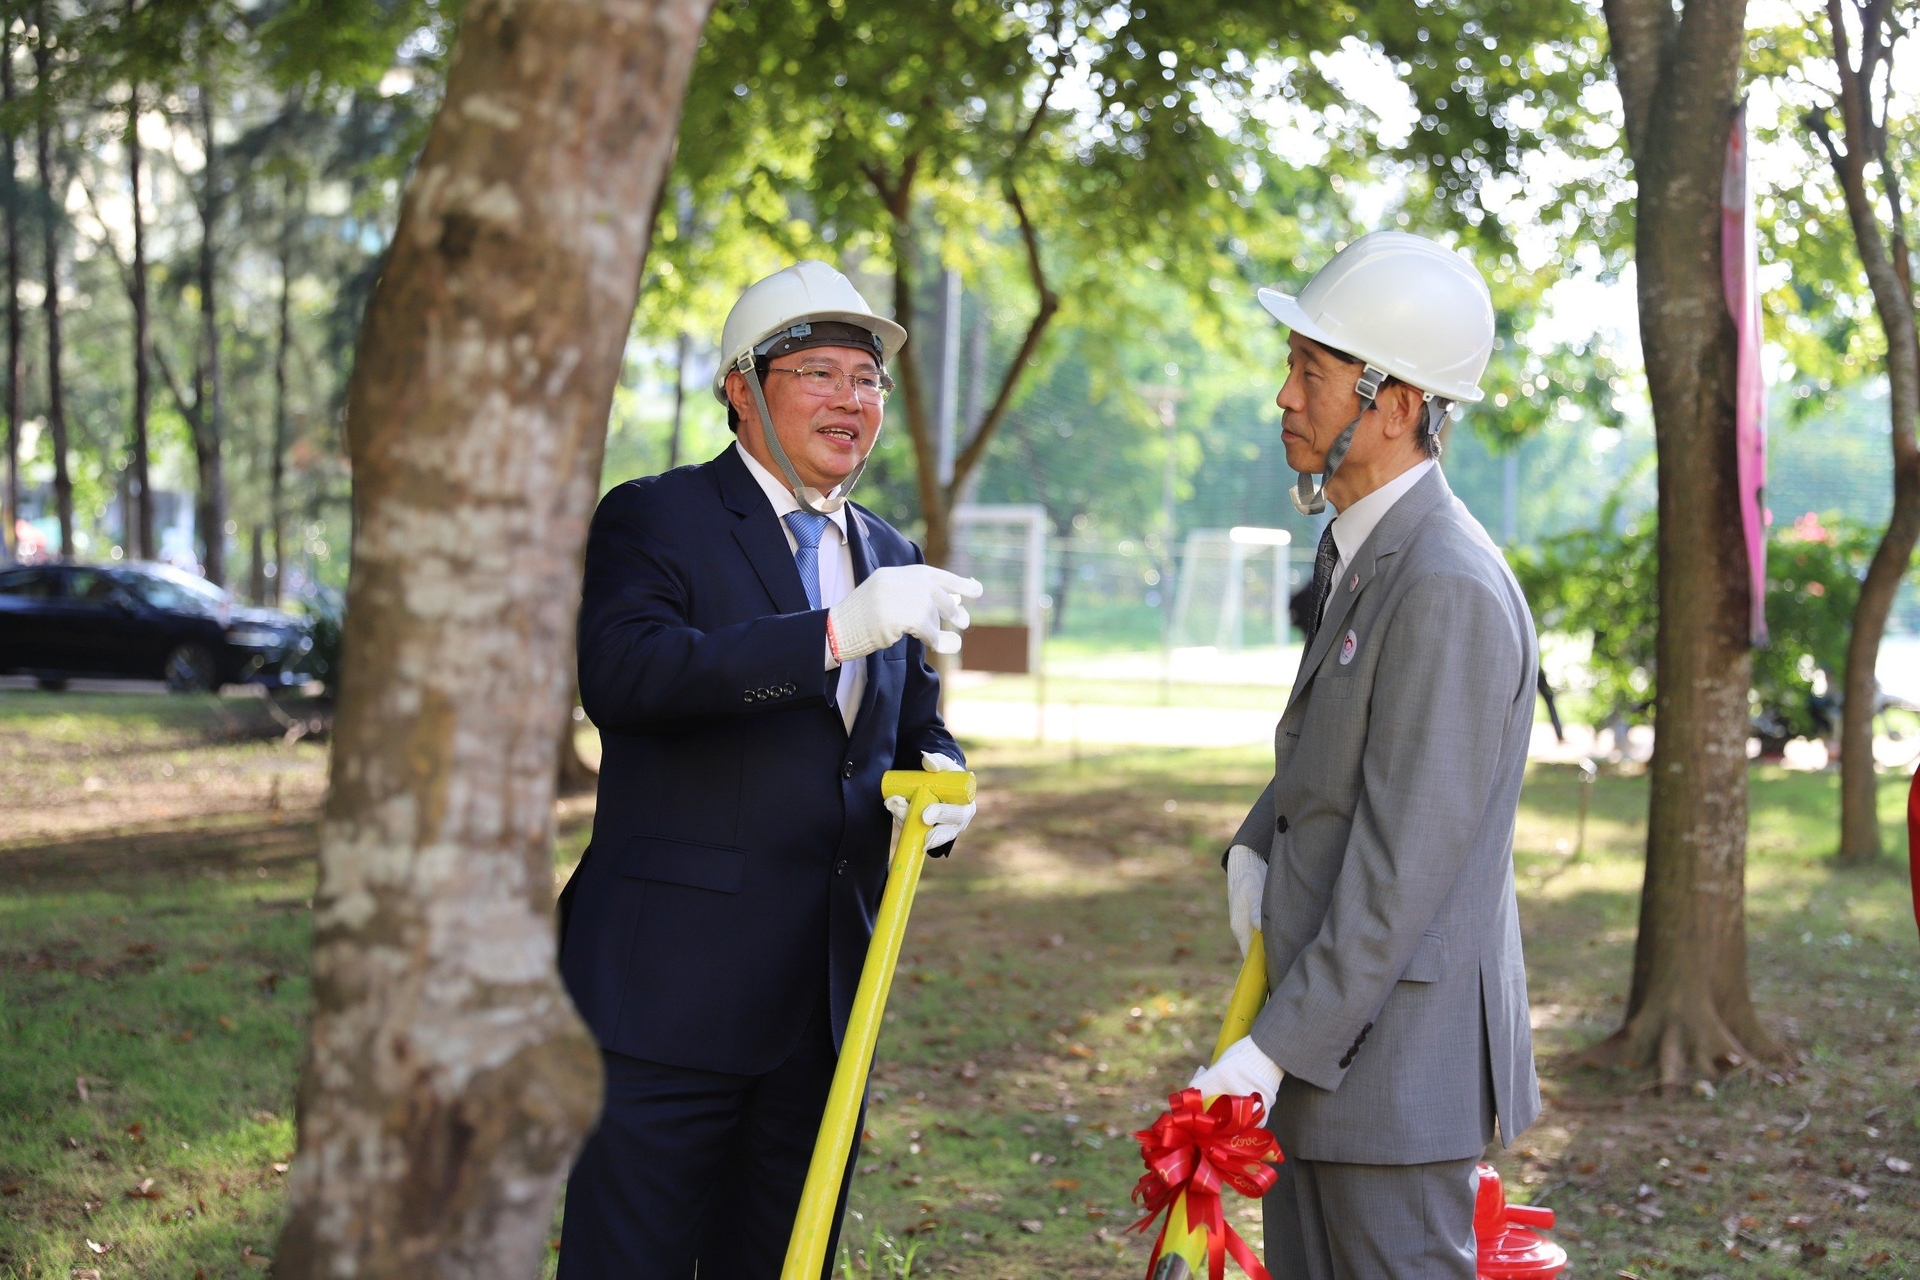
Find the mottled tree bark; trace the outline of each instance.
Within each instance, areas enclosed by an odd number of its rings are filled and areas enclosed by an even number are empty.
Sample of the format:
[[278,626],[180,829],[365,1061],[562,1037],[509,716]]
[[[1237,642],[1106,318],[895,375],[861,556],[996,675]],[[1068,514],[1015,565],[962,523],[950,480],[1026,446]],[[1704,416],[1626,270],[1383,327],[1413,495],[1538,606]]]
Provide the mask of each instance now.
[[204,162],[200,208],[202,232],[198,261],[201,323],[200,350],[195,373],[195,413],[190,416],[197,474],[195,524],[199,535],[202,572],[209,582],[224,586],[227,580],[225,551],[227,502],[223,461],[224,427],[223,375],[217,304],[217,225],[221,204],[211,85],[203,81],[198,92],[203,136]]
[[349,592],[346,677],[338,705],[315,913],[314,1016],[299,1097],[300,1143],[276,1274],[282,1277],[523,1277],[537,1273],[556,1188],[598,1106],[598,1057],[555,976],[551,852],[557,740],[568,706],[579,574],[609,411],[687,77],[710,0],[473,0],[466,11],[444,101],[413,177],[363,332],[347,403],[357,527]]
[[282,598],[285,563],[283,539],[286,518],[284,508],[284,471],[290,424],[288,368],[292,344],[290,300],[296,209],[296,189],[304,193],[290,173],[285,180],[279,253],[280,285],[278,300],[278,325],[274,370],[274,420],[269,471],[269,521],[271,530],[273,575],[270,580],[266,601],[278,607]]
[[1663,1087],[1671,1090],[1778,1049],[1753,1012],[1747,973],[1744,910],[1744,864],[1748,806],[1749,591],[1734,465],[1736,333],[1723,293],[1719,207],[1727,143],[1738,94],[1746,0],[1606,0],[1604,5],[1638,193],[1635,231],[1640,323],[1658,447],[1659,633],[1656,645],[1657,693],[1646,870],[1631,991],[1624,1026],[1594,1051],[1595,1057],[1636,1067],[1657,1065]]
[[[59,229],[65,213],[53,155],[52,132],[56,107],[50,102],[41,104],[36,123],[37,161],[44,198],[42,217],[44,303],[47,349],[47,420],[54,465],[53,485],[62,559],[71,559],[74,553],[73,497],[68,455],[68,436],[65,414],[60,297],[60,266]],[[37,12],[34,58],[39,87],[46,84],[51,58],[49,43],[51,36],[44,7]]]
[[[10,558],[17,555],[16,539],[20,500],[19,449],[23,404],[22,373],[22,312],[19,299],[20,270],[18,205],[19,201],[17,139],[11,129],[4,134],[6,161],[8,167],[5,211],[6,307],[6,380],[7,456],[4,513],[4,543]],[[10,26],[0,36],[0,100],[10,111],[15,97],[12,71],[13,44]]]
[[1898,167],[1888,163],[1886,130],[1892,47],[1900,32],[1890,6],[1875,0],[1853,4],[1860,40],[1857,58],[1851,53],[1841,0],[1828,0],[1843,141],[1836,144],[1823,111],[1807,119],[1827,154],[1843,191],[1856,244],[1886,340],[1895,496],[1891,515],[1856,599],[1848,648],[1841,733],[1841,817],[1837,861],[1848,866],[1877,860],[1881,852],[1876,768],[1872,750],[1872,713],[1880,693],[1875,673],[1879,648],[1896,597],[1920,537],[1920,443],[1916,443],[1916,420],[1920,418],[1920,334],[1916,334],[1910,253],[1904,223],[1904,192]]
[[132,556],[149,561],[156,557],[149,463],[150,358],[151,346],[144,219],[141,185],[142,149],[139,138],[140,98],[138,85],[129,85],[125,143],[128,155],[133,229],[133,257],[128,283],[133,320],[133,397],[129,446],[126,536]]

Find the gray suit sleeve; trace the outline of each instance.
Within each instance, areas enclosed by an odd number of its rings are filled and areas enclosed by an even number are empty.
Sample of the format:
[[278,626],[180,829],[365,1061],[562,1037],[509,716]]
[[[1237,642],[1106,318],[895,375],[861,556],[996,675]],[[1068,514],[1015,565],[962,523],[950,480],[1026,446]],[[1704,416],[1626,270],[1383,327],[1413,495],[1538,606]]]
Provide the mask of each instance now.
[[[1243,845],[1252,849],[1264,860],[1269,859],[1275,831],[1275,822],[1273,801],[1274,781],[1270,780],[1229,843],[1228,850],[1235,846]],[[1225,867],[1227,850],[1223,850],[1221,867]]]
[[1283,1070],[1323,1089],[1338,1088],[1360,1038],[1382,1009],[1488,822],[1488,810],[1512,707],[1523,682],[1531,689],[1532,671],[1524,671],[1524,647],[1510,612],[1487,585],[1466,575],[1442,574],[1412,585],[1389,623],[1373,689],[1358,801],[1341,868],[1321,930],[1298,954],[1256,1021],[1252,1038]]

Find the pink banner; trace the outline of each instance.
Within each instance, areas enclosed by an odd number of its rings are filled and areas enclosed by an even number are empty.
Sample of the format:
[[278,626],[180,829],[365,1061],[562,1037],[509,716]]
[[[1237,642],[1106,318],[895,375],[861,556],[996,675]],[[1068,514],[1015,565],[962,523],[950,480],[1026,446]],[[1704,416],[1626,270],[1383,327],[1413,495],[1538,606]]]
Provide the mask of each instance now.
[[1745,104],[1736,111],[1727,146],[1722,198],[1722,257],[1724,293],[1738,333],[1736,400],[1736,473],[1748,560],[1751,597],[1750,642],[1757,647],[1769,643],[1765,611],[1766,528],[1772,517],[1765,507],[1767,425],[1764,376],[1761,366],[1761,301],[1757,278],[1757,239],[1752,194],[1748,182],[1748,140]]

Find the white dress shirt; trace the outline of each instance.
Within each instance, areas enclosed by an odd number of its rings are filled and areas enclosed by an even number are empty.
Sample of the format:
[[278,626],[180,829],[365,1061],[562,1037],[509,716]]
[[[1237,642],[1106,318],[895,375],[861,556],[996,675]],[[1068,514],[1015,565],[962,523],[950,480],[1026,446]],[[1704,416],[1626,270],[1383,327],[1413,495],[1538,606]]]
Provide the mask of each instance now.
[[1338,512],[1331,526],[1338,557],[1333,577],[1334,588],[1322,606],[1322,619],[1333,598],[1347,578],[1350,563],[1386,513],[1437,464],[1428,458]]
[[[847,510],[844,506],[827,517],[829,523],[822,535],[818,559],[820,607],[831,609],[855,588],[855,576],[846,526]],[[797,551],[798,542],[784,517],[803,510],[785,483],[736,442],[734,446],[771,503],[791,553]],[[835,662],[828,647],[825,669],[839,668],[836,701],[846,729],[850,735],[864,691],[866,673],[864,660],[840,665]]]

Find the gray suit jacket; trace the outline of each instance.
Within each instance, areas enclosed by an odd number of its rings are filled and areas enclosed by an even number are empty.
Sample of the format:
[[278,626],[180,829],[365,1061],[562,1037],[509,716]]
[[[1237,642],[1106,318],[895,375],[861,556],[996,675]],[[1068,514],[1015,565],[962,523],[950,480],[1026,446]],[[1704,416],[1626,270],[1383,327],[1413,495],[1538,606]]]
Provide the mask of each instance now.
[[1451,492],[1436,466],[1387,512],[1337,583],[1276,731],[1276,774],[1234,838],[1269,860],[1262,920],[1271,996],[1252,1030],[1254,1041],[1286,1072],[1270,1125],[1288,1156],[1370,1164],[1414,1164],[1476,1156],[1498,1129],[1508,1143],[1531,1124],[1540,1110],[1512,865],[1513,829],[1534,712],[1537,647],[1529,609],[1499,550]]

